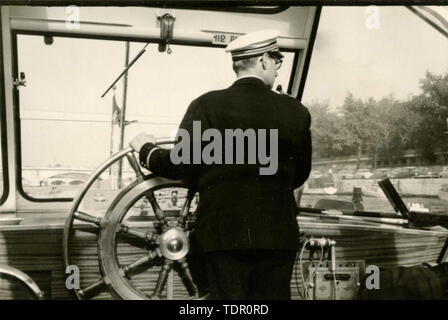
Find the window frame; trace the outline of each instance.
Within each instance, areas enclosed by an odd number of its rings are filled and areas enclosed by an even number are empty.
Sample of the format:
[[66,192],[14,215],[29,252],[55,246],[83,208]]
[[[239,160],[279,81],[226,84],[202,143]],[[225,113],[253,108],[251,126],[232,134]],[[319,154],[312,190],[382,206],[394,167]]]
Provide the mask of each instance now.
[[[301,102],[303,95],[305,89],[306,81],[310,65],[311,64],[312,54],[314,50],[314,46],[317,35],[317,32],[319,28],[319,24],[322,11],[322,6],[317,6],[313,22],[309,40],[308,45],[306,50],[306,54],[303,66],[302,74],[299,85],[298,89],[297,98]],[[290,82],[290,86],[292,86],[293,80],[291,77]],[[290,89],[288,86],[288,93],[290,93],[292,88]]]
[[[1,71],[0,79],[3,84],[0,89],[0,130],[1,150],[2,154],[1,158],[2,164],[3,186],[2,193],[0,199],[0,205],[5,203],[9,195],[9,175],[7,139],[6,114],[5,77],[4,68],[3,45],[3,39],[1,31],[0,34],[0,73]],[[1,16],[0,14],[0,25],[2,25]]]
[[[11,34],[13,62],[13,77],[17,78],[19,74],[18,65],[18,35],[48,36],[69,38],[105,40],[116,41],[140,43],[146,43],[150,42],[154,44],[160,43],[164,41],[159,38],[145,38],[147,39],[119,36],[107,36],[92,34],[78,34],[58,32],[47,32],[24,30],[11,30]],[[20,109],[20,96],[18,88],[14,88],[13,96],[14,104],[13,108],[15,123],[15,130],[14,134],[16,143],[16,150],[17,154],[16,163],[17,170],[16,175],[16,188],[20,195],[25,199],[32,202],[72,202],[75,198],[35,198],[26,193],[22,184],[22,153],[21,132]],[[305,51],[301,49],[281,48],[282,52],[290,52],[294,54],[290,77],[288,81],[288,93],[291,93],[292,88],[300,55]],[[226,45],[211,44],[197,41],[182,41],[173,39],[169,44],[185,46],[199,47],[224,48]]]

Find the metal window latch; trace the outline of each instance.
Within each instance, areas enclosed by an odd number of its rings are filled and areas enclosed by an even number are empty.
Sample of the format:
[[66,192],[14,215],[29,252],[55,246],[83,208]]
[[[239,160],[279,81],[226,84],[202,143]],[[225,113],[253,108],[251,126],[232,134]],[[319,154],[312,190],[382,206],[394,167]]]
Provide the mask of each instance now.
[[161,42],[159,43],[158,50],[160,52],[164,52],[166,51],[170,55],[172,51],[169,46],[170,42],[170,41],[173,37],[173,31],[175,19],[175,17],[168,13],[165,14],[157,17],[158,22],[159,20],[160,26],[160,34]]
[[24,72],[20,72],[20,80],[18,79],[14,79],[13,81],[13,85],[17,88],[21,86],[26,86],[26,77]]

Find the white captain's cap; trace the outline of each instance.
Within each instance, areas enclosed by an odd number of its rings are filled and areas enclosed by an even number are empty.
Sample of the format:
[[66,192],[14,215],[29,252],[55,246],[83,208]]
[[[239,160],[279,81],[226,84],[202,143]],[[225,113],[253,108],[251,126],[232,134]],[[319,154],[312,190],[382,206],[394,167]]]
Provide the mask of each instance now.
[[232,56],[232,60],[236,61],[253,57],[259,56],[267,52],[274,55],[279,58],[283,58],[283,55],[280,53],[278,44],[277,43],[277,39],[279,35],[278,31],[272,30],[263,30],[246,34],[239,37],[230,43],[226,48],[226,52],[230,52]]

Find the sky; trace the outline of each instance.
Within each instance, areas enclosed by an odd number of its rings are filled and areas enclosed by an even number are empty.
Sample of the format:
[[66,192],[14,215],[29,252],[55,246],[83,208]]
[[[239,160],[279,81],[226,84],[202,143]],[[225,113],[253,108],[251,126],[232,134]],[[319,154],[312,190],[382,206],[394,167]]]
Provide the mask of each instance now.
[[[20,111],[22,131],[22,162],[24,167],[51,166],[94,168],[109,156],[110,149],[112,91],[104,98],[99,97],[121,71],[124,65],[125,48],[124,42],[65,38],[56,38],[52,46],[45,45],[41,36],[19,36],[19,69],[27,74],[27,86],[20,89]],[[378,99],[390,93],[399,99],[405,99],[420,92],[418,80],[428,71],[441,74],[448,71],[448,40],[404,7],[379,7],[379,29],[368,29],[365,25],[369,15],[364,7],[331,7],[323,9],[303,99],[305,105],[315,101],[327,101],[333,107],[340,105],[349,91],[363,99],[373,97]],[[188,105],[193,99],[210,90],[225,88],[235,80],[230,58],[222,49],[172,46],[172,54],[158,53],[156,45],[150,45],[147,51],[129,72],[129,86],[127,100],[127,119],[140,121],[128,126],[126,130],[125,143],[140,132],[148,132],[160,137],[172,136]],[[292,54],[287,54],[277,81],[286,89],[292,65]],[[123,87],[121,81],[117,86],[116,94],[118,105],[123,106]],[[131,43],[130,58],[134,57],[143,47],[143,43]],[[114,126],[115,144],[118,140],[118,127]]]
[[372,14],[364,7],[329,7],[323,9],[303,98],[305,104],[315,101],[327,101],[332,108],[342,104],[347,93],[351,92],[357,97],[364,99],[371,97],[378,99],[384,96],[391,94],[398,99],[404,100],[420,92],[419,81],[427,71],[440,74],[448,72],[448,39],[434,29],[405,7],[377,7],[379,15],[379,23],[378,28],[369,29],[366,25],[366,21]]

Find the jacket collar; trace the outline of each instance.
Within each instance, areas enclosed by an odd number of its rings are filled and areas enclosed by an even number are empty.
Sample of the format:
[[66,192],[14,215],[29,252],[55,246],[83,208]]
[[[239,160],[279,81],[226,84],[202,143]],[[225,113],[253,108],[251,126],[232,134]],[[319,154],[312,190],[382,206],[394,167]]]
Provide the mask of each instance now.
[[264,87],[267,87],[265,83],[260,78],[253,76],[245,76],[247,77],[242,77],[236,80],[233,84],[233,86],[242,85],[260,85]]

